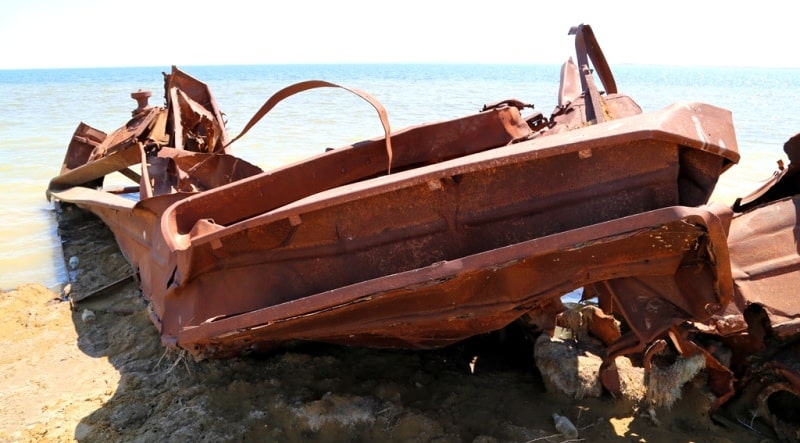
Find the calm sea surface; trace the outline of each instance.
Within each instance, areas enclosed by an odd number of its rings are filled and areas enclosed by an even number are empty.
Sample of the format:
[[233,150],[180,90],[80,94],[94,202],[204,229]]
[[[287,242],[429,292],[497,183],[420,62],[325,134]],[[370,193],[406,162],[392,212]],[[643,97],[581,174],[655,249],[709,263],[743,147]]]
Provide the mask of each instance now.
[[[67,281],[51,204],[44,199],[48,181],[58,172],[72,133],[80,120],[108,133],[126,123],[135,104],[129,93],[141,89],[153,91],[152,105],[163,105],[163,73],[170,67],[51,70],[0,70],[0,252],[0,289],[9,289],[24,283],[38,282],[54,288]],[[514,97],[533,104],[547,116],[556,104],[560,66],[518,65],[293,65],[287,66],[181,67],[185,71],[208,84],[227,118],[230,133],[234,136],[272,93],[296,81],[320,79],[367,91],[384,104],[393,129],[476,113],[486,103]],[[748,192],[773,172],[777,159],[784,158],[782,142],[800,130],[800,70],[745,68],[687,68],[643,66],[614,66],[618,89],[634,98],[645,111],[652,111],[678,101],[702,101],[732,110],[742,161],[723,175],[713,199],[727,204],[735,197]],[[323,89],[306,92],[283,102],[233,147],[235,154],[267,169],[321,152],[326,147],[336,147],[383,134],[376,112],[364,101],[339,89]]]

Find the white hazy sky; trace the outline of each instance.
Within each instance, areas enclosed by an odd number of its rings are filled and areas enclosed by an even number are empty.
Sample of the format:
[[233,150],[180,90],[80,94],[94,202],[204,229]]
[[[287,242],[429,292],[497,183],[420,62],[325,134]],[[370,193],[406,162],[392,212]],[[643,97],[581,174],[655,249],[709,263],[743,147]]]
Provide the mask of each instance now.
[[573,53],[573,39],[566,37],[569,27],[583,22],[591,25],[611,65],[624,63],[726,66],[800,67],[800,57],[795,49],[797,42],[795,2],[768,0],[744,3],[712,0],[632,1],[592,0],[508,0],[503,2],[488,0],[403,0],[399,1],[313,0],[254,1],[234,0],[141,0],[133,1],[101,0],[1,0],[0,5],[0,69],[39,68],[296,63],[353,63],[417,62],[428,63],[560,63]]

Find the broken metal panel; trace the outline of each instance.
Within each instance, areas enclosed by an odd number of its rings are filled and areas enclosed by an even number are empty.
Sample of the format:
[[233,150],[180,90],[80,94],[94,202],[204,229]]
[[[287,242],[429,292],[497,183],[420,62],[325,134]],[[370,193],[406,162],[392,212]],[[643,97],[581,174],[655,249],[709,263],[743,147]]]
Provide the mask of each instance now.
[[[177,345],[200,357],[216,357],[263,349],[290,340],[314,340],[361,345],[430,348],[450,344],[478,333],[499,329],[529,311],[534,311],[575,288],[612,278],[645,274],[670,278],[683,263],[709,254],[700,244],[712,245],[719,250],[725,250],[724,230],[718,217],[707,209],[670,207],[531,240],[395,274],[386,275],[238,314],[211,318],[181,330],[177,335]],[[720,303],[731,294],[719,293],[718,283],[730,278],[726,261],[711,269],[718,281],[701,282],[697,290]],[[181,309],[175,303],[190,303],[197,298],[173,299],[168,296],[167,309]],[[664,236],[665,247],[652,249],[655,236]],[[245,271],[232,270],[230,283],[245,275]]]
[[[196,195],[174,210],[179,232],[184,233],[189,231],[197,220],[211,218],[218,224],[227,225],[268,212],[303,198],[329,189],[385,174],[385,142],[383,137],[336,149],[295,164],[279,168],[238,182],[236,187],[210,194],[206,193]],[[417,126],[391,134],[394,156],[392,163],[395,172],[439,162],[508,144],[519,138],[527,136],[530,131],[516,108],[503,108],[443,122]],[[251,195],[261,195],[260,199],[251,199]]]
[[[589,112],[590,112],[583,96],[580,96],[566,106],[560,106],[554,111],[553,120],[556,124],[551,130],[544,133],[543,136],[579,129],[587,126],[587,122],[590,117]],[[612,120],[637,115],[642,113],[641,108],[629,96],[622,94],[612,94],[614,95],[602,97],[604,120]]]
[[[93,133],[95,141],[102,132],[90,128],[82,123],[78,127],[73,136],[73,142],[65,160],[71,167],[52,179],[48,188],[52,190],[60,190],[72,186],[80,186],[92,183],[102,183],[102,179],[108,174],[122,170],[141,162],[141,150],[148,137],[151,126],[157,119],[158,109],[151,108],[134,117],[124,126],[113,132],[96,145],[91,142],[87,145],[83,140],[92,139]],[[89,145],[95,145],[89,155],[85,155]]]
[[155,108],[148,108],[136,115],[124,126],[109,134],[100,145],[98,145],[92,153],[88,161],[89,162],[100,159],[118,152],[133,148],[140,144],[146,144],[147,135],[161,110]]
[[752,305],[758,305],[766,311],[773,332],[780,336],[793,335],[800,331],[800,231],[798,227],[798,215],[800,211],[800,194],[762,206],[739,215],[733,219],[729,240],[736,292],[736,307],[742,313]]
[[229,140],[224,119],[213,95],[206,84],[190,76],[173,66],[170,74],[164,74],[166,100],[169,117],[166,129],[171,138],[173,147],[198,152],[227,152],[226,147]]
[[[179,186],[177,190],[186,192],[209,190],[250,177],[262,172],[261,168],[239,158],[226,154],[204,155],[178,155],[171,157],[175,164],[175,168],[181,172],[178,177]],[[161,150],[159,156],[169,155],[165,150]]]
[[87,186],[96,187],[95,183],[102,185],[102,179],[107,175],[140,163],[141,157],[138,146],[132,146],[126,149],[121,150],[100,159],[77,167],[52,179],[48,187],[49,191],[63,190],[75,186]]
[[[106,175],[117,171],[140,182],[142,198],[178,191],[177,183],[189,177],[204,189],[219,185],[261,172],[259,168],[241,160],[213,160],[199,152],[185,151],[181,141],[181,153],[170,152],[166,143],[174,142],[175,136],[167,133],[176,121],[186,120],[181,128],[185,131],[183,140],[191,139],[191,149],[223,152],[222,143],[227,141],[224,125],[215,101],[206,85],[173,67],[172,74],[164,76],[167,86],[180,93],[189,109],[183,114],[177,109],[147,106],[148,91],[139,91],[130,95],[138,101],[132,117],[125,125],[108,135],[82,124],[76,129],[71,146],[65,158],[65,169],[49,183],[48,192],[64,190],[72,186],[82,186],[99,187]],[[173,160],[158,160],[162,158],[185,156],[187,154],[197,154],[198,158],[181,160],[184,169],[180,169]],[[216,165],[218,161],[233,165],[224,167],[219,170],[209,171],[211,165]],[[140,175],[127,168],[137,165],[144,166]],[[210,160],[209,166],[202,167],[203,162]],[[91,146],[91,153],[86,155]]]
[[106,139],[107,134],[86,124],[81,122],[76,129],[69,144],[59,175],[62,175],[88,162],[92,152]]
[[[780,337],[790,337],[800,332],[800,239],[800,229],[798,223],[800,212],[800,135],[795,135],[785,143],[784,149],[791,162],[786,168],[779,161],[779,168],[765,184],[749,195],[738,199],[732,208],[736,211],[731,223],[728,241],[731,257],[735,294],[733,301],[711,324],[713,331],[731,341],[736,340],[747,342],[747,347],[754,349],[763,347],[764,334],[773,333]],[[768,323],[766,329],[762,329],[757,320],[758,316],[754,310],[762,310],[766,314]]]

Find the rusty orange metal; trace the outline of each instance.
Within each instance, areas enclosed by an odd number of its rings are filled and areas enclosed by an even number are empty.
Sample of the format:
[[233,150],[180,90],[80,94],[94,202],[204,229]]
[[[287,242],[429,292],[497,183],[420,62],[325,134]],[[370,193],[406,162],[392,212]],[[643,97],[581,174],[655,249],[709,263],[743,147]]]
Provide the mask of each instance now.
[[[264,350],[291,340],[312,340],[373,346],[440,347],[482,332],[500,329],[526,313],[558,311],[561,295],[581,287],[597,287],[631,325],[632,332],[611,346],[619,354],[639,349],[683,320],[706,320],[730,301],[732,288],[724,231],[726,216],[719,208],[703,208],[721,173],[739,160],[730,112],[707,104],[683,103],[645,114],[631,98],[617,92],[615,81],[589,26],[574,27],[578,66],[570,61],[563,67],[560,100],[550,118],[520,113],[527,106],[519,100],[504,100],[475,115],[390,132],[386,110],[370,95],[347,87],[374,106],[384,126],[385,136],[322,153],[296,164],[266,172],[230,154],[230,139],[208,86],[175,68],[165,76],[166,107],[150,107],[142,90],[131,95],[138,102],[131,121],[110,136],[81,124],[68,148],[62,172],[50,182],[47,195],[94,212],[111,227],[122,250],[141,279],[141,287],[164,344],[186,350],[202,359]],[[310,88],[338,86],[322,81],[309,81],[285,88],[269,99],[245,128],[245,133],[281,99]],[[139,185],[115,191],[101,188],[104,176],[119,170]],[[606,91],[596,88],[590,61]],[[553,327],[545,317],[542,328]]]
[[[178,330],[176,344],[202,357],[223,356],[263,350],[289,340],[311,340],[360,345],[420,349],[441,347],[480,333],[501,329],[525,313],[545,309],[562,295],[575,289],[595,282],[632,276],[664,285],[660,293],[647,294],[649,307],[658,304],[659,311],[641,315],[638,304],[619,304],[623,314],[641,319],[632,325],[640,336],[655,336],[690,316],[670,304],[669,296],[683,284],[683,278],[697,277],[696,289],[707,305],[722,306],[732,297],[723,226],[718,216],[706,208],[668,207],[571,230],[561,234],[543,236],[450,260],[435,261],[428,265],[391,273],[272,304],[235,315],[218,317]],[[706,311],[701,318],[711,317]]]
[[798,239],[800,206],[800,133],[786,142],[784,149],[790,160],[787,168],[779,161],[779,168],[763,186],[747,196],[738,199],[733,206],[734,214],[730,223],[728,242],[734,286],[734,297],[731,303],[718,313],[708,325],[714,333],[736,341],[738,348],[747,348],[747,352],[765,348],[764,338],[769,335],[783,340],[795,337],[800,330],[800,299],[794,296],[800,287],[800,243]]
[[727,384],[727,393],[719,400],[729,400],[737,390],[736,403],[744,404],[743,408],[753,410],[766,421],[781,441],[795,441],[800,434],[800,421],[795,413],[800,405],[800,351],[797,340],[800,328],[800,226],[798,222],[800,211],[800,133],[785,142],[784,149],[791,163],[786,167],[779,160],[779,168],[763,186],[735,202],[727,240],[732,272],[734,294],[731,302],[707,322],[694,324],[694,329],[688,327],[683,335],[707,346],[706,359],[709,367],[724,367],[729,373],[725,377],[720,369],[716,371],[718,385]]

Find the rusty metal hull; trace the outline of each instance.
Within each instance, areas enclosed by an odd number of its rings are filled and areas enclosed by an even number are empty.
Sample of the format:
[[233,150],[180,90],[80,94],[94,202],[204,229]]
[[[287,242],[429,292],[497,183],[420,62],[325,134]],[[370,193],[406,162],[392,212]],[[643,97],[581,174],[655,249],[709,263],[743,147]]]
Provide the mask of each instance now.
[[[522,242],[451,260],[436,262],[420,268],[382,276],[234,315],[211,319],[179,330],[176,344],[199,357],[219,357],[261,350],[291,340],[313,340],[337,343],[421,349],[444,346],[476,334],[500,329],[527,312],[544,309],[568,291],[599,281],[634,276],[656,280],[674,291],[684,283],[681,269],[691,268],[698,274],[707,274],[709,279],[696,279],[696,292],[708,303],[723,305],[730,299],[732,292],[723,225],[718,216],[707,208],[670,207]],[[683,321],[691,316],[677,309],[657,312],[674,316],[668,320]],[[247,279],[247,271],[232,269],[233,277]],[[666,318],[659,318],[655,323],[664,325]]]
[[[177,260],[173,278],[155,312],[165,340],[191,349],[193,342],[182,342],[181,333],[224,318],[326,295],[346,287],[407,272],[418,272],[434,263],[453,260],[611,220],[674,205],[697,205],[705,202],[718,175],[730,161],[735,140],[727,111],[706,105],[685,104],[663,110],[499,148],[419,168],[331,189],[257,215],[252,213],[254,204],[237,205],[244,195],[260,195],[259,204],[269,209],[271,196],[282,197],[282,187],[259,188],[270,174],[257,175],[218,189],[188,197],[165,210],[160,231]],[[454,337],[464,337],[470,329],[457,322],[446,322]],[[528,297],[509,289],[497,297]],[[424,346],[408,336],[407,346]],[[224,210],[210,210],[221,202],[228,202]],[[345,315],[356,323],[367,320],[354,315]],[[498,323],[484,318],[495,326],[511,320],[503,317]],[[460,306],[456,297],[444,304]],[[391,280],[380,291],[393,290]],[[526,310],[517,306],[517,316]],[[353,342],[365,343],[364,336]]]
[[[47,194],[98,214],[113,231],[122,250],[137,272],[153,320],[166,345],[184,348],[199,357],[217,357],[266,348],[287,340],[316,340],[377,346],[435,347],[500,327],[529,312],[554,314],[560,307],[559,296],[578,287],[600,285],[632,324],[633,338],[626,337],[614,348],[620,352],[643,346],[682,319],[705,319],[730,299],[729,283],[725,242],[720,239],[720,211],[688,208],[705,204],[722,172],[739,160],[730,111],[702,103],[682,103],[646,114],[628,97],[619,92],[588,25],[575,29],[580,68],[565,63],[559,104],[549,120],[538,114],[522,117],[523,102],[511,99],[488,107],[476,115],[390,132],[385,110],[369,94],[350,89],[377,109],[386,135],[320,154],[304,161],[266,172],[230,154],[229,146],[285,97],[311,88],[338,86],[324,81],[306,81],[284,88],[268,100],[235,139],[227,137],[218,107],[206,85],[175,69],[165,77],[166,107],[148,107],[145,92],[133,93],[139,104],[128,124],[108,136],[84,125],[76,130],[60,174],[52,179]],[[105,175],[118,170],[136,182],[137,202],[100,189]],[[665,321],[653,322],[640,313],[642,300],[662,305]],[[597,69],[606,94],[595,86],[587,59],[602,63]],[[686,289],[693,276],[697,276],[697,288]],[[652,236],[661,228],[672,237]],[[621,287],[637,295],[619,295]]]

